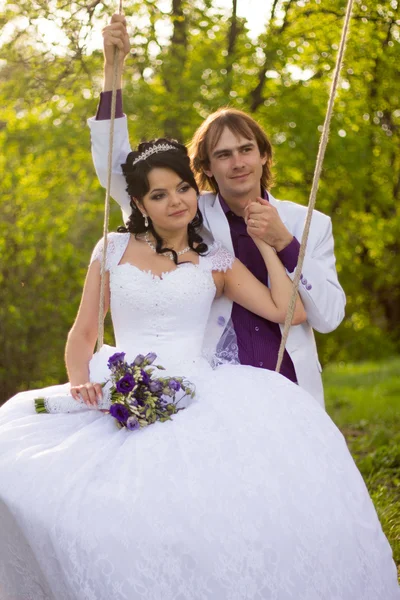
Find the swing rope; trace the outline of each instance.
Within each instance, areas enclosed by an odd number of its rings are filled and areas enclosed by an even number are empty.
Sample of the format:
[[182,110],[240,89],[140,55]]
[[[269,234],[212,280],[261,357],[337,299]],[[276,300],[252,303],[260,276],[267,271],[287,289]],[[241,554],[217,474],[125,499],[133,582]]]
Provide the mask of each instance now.
[[354,0],[348,0],[345,18],[342,33],[341,40],[338,52],[328,103],[327,111],[321,137],[309,200],[308,210],[301,242],[298,261],[293,281],[293,292],[289,303],[280,345],[276,367],[276,372],[280,372],[286,344],[293,318],[301,273],[303,266],[306,249],[312,216],[315,205],[319,182],[329,135],[330,125],[336,93],[339,81],[339,77],[345,51],[346,44],[349,32],[349,27],[353,6]]
[[[108,241],[109,215],[110,211],[110,197],[112,170],[112,165],[116,108],[117,85],[119,66],[118,60],[120,51],[118,47],[115,47],[114,54],[113,76],[111,106],[111,115],[109,141],[107,180],[103,229],[103,252],[101,264],[100,297],[99,304],[98,327],[97,352],[102,348],[104,340],[104,319],[105,289],[106,267],[106,261]],[[119,0],[119,14],[122,15],[122,0]]]

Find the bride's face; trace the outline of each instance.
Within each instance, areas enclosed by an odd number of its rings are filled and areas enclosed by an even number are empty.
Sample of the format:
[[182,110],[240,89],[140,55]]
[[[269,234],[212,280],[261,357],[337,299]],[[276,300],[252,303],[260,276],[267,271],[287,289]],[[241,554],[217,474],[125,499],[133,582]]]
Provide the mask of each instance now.
[[196,215],[198,206],[196,191],[178,175],[173,170],[162,168],[155,168],[148,173],[148,180],[150,188],[148,193],[144,196],[141,207],[152,221],[156,230],[165,231],[175,231],[186,228]]

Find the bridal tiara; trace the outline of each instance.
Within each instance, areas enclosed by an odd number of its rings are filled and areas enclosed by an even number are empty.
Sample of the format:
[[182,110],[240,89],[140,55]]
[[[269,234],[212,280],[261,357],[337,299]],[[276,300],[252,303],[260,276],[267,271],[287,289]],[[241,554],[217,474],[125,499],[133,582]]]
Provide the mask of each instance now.
[[133,161],[132,166],[133,166],[139,162],[144,160],[146,159],[150,156],[156,153],[162,152],[170,150],[177,150],[177,148],[176,147],[166,143],[162,144],[160,144],[152,146],[141,154]]

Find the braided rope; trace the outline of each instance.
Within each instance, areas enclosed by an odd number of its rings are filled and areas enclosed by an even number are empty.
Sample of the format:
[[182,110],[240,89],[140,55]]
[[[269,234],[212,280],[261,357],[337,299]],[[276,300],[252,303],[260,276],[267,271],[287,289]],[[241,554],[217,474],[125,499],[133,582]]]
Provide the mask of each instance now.
[[333,107],[337,90],[346,44],[349,32],[349,27],[353,6],[354,0],[348,0],[346,12],[338,54],[328,102],[328,106],[320,142],[310,195],[307,215],[301,242],[298,261],[293,281],[293,292],[289,303],[280,345],[276,367],[276,372],[280,372],[286,344],[293,318],[299,285],[306,249],[312,215],[315,205],[319,182],[329,135],[331,118],[333,113]]
[[[114,64],[112,90],[111,107],[111,114],[108,159],[107,184],[106,189],[104,219],[103,228],[103,252],[101,264],[100,296],[99,303],[97,348],[97,352],[102,348],[104,340],[104,312],[105,296],[106,260],[108,241],[108,234],[110,207],[110,195],[112,171],[112,162],[116,108],[117,84],[119,66],[118,62],[119,54],[119,48],[115,46],[114,55]],[[119,14],[122,14],[122,0],[119,0]]]

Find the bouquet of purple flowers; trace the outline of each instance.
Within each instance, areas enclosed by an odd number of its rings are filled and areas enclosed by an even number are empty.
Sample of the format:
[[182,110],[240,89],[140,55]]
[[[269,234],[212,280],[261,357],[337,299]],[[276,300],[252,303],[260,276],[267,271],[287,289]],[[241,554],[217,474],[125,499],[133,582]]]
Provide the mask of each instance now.
[[[178,407],[179,402],[187,396],[194,398],[194,385],[180,377],[154,377],[155,368],[151,367],[157,357],[155,353],[150,353],[145,356],[139,354],[130,365],[125,361],[125,352],[115,354],[108,359],[108,366],[111,372],[111,378],[112,384],[110,392],[111,405],[108,412],[116,419],[119,426],[133,430],[144,427],[157,421],[164,422],[171,419],[172,415],[183,409]],[[165,370],[161,365],[154,365],[159,370]]]
[[[97,408],[111,414],[116,420],[119,427],[125,427],[131,430],[136,430],[158,421],[164,422],[171,419],[172,415],[183,409],[179,404],[184,398],[193,398],[195,393],[193,384],[181,377],[155,377],[155,369],[166,370],[160,365],[152,366],[157,357],[155,353],[150,353],[145,356],[139,354],[130,365],[126,360],[124,351],[111,356],[108,360],[108,367],[111,372],[111,378],[103,384],[103,397],[98,403]],[[69,394],[34,399],[36,412],[41,413],[70,413],[90,409],[82,400],[77,401]]]

